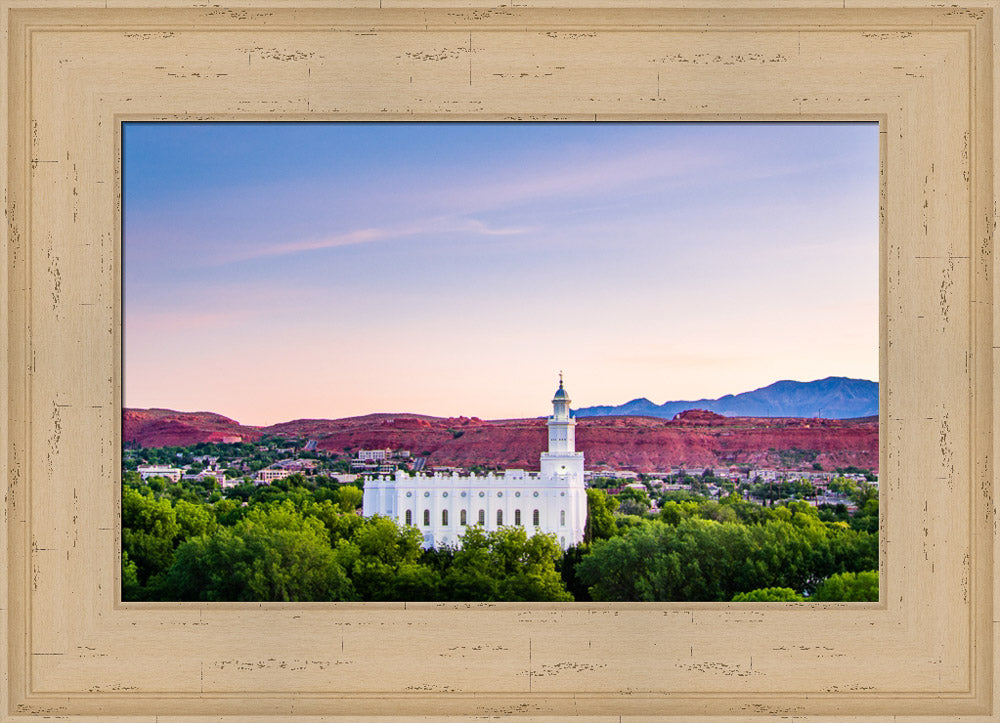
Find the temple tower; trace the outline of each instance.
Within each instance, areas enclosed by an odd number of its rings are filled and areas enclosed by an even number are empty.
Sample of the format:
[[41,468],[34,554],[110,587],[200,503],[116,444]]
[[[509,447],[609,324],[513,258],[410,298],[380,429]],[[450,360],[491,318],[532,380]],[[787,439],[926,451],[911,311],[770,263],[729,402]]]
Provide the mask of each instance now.
[[584,459],[583,453],[575,451],[575,432],[576,420],[570,415],[570,406],[571,400],[563,385],[562,373],[560,372],[559,385],[552,400],[553,414],[548,419],[548,451],[540,456],[540,471],[542,477],[558,477],[578,481],[579,487],[583,486]]

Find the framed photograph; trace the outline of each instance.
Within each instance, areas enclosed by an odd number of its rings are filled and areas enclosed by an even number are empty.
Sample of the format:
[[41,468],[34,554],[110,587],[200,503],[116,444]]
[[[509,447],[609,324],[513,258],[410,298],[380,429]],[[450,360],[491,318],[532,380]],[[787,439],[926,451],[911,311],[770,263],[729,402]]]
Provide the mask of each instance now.
[[[993,721],[998,711],[994,502],[994,282],[996,7],[990,1],[935,8],[931,3],[817,4],[807,9],[750,3],[653,2],[635,6],[494,7],[475,3],[248,2],[221,7],[182,3],[0,0],[6,63],[2,118],[5,202],[2,366],[6,393],[0,396],[5,504],[0,531],[0,621],[4,627],[0,711],[10,721],[56,716],[77,720],[306,720],[521,718],[539,720],[738,720],[784,716],[823,720],[929,716],[936,720]],[[121,597],[122,215],[122,124],[153,121],[610,122],[863,122],[877,125],[879,140],[879,602],[868,603],[209,603],[123,602]]]
[[124,602],[203,601],[585,602],[878,601],[878,378],[879,123],[527,122],[127,122],[123,123],[123,272],[122,593]]

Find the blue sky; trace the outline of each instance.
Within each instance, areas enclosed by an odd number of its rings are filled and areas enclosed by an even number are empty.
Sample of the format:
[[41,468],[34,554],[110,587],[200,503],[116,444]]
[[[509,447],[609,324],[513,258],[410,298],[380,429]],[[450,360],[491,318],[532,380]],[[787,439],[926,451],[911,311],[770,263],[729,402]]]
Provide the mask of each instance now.
[[618,403],[643,395],[656,402],[738,393],[785,378],[808,380],[836,374],[877,380],[878,132],[876,124],[727,124],[127,123],[124,132],[124,405],[215,411],[249,424],[385,411],[500,418],[544,415],[560,368],[576,406]]

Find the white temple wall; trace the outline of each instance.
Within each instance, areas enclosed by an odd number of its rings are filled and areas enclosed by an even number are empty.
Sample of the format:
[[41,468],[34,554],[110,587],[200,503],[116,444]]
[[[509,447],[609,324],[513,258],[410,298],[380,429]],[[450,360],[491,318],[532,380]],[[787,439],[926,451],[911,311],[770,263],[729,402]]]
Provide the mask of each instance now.
[[[456,544],[464,529],[461,523],[461,513],[464,508],[468,527],[479,524],[479,510],[483,511],[484,529],[491,531],[498,529],[497,512],[502,511],[502,526],[518,525],[516,512],[520,509],[520,525],[533,535],[536,531],[555,533],[562,547],[581,541],[586,518],[586,498],[581,479],[575,486],[568,478],[542,478],[524,473],[509,475],[442,475],[410,476],[403,471],[393,478],[380,478],[366,482],[363,503],[364,515],[378,514],[391,517],[401,524],[406,524],[406,510],[411,512],[411,523],[425,533],[425,545]],[[537,528],[534,522],[534,510],[539,512]],[[448,510],[447,525],[443,520],[442,512]],[[429,525],[425,525],[424,510],[428,512]]]
[[[575,451],[575,422],[569,414],[570,399],[564,391],[560,374],[560,385],[553,399],[553,415],[548,418],[549,448],[540,458],[541,473],[531,473],[517,469],[483,475],[421,474],[413,476],[399,469],[393,477],[384,476],[366,481],[363,500],[363,515],[381,515],[391,517],[401,524],[407,524],[407,510],[410,514],[409,522],[424,532],[424,546],[457,544],[464,529],[461,516],[465,509],[467,526],[481,525],[487,531],[519,524],[532,534],[538,531],[554,534],[563,549],[583,540],[587,510],[583,455]],[[534,510],[539,512],[538,525],[534,524]]]

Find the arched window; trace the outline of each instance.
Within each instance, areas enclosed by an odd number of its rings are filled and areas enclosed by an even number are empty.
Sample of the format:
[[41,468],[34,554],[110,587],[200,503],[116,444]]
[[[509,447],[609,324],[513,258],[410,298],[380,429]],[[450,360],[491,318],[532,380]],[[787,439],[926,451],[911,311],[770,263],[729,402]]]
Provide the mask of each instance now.
[[460,512],[460,523],[463,527],[467,525],[467,510],[463,509]]
[[423,513],[423,526],[430,526],[430,511],[426,508]]
[[503,525],[503,511],[501,510],[497,510],[497,525],[498,527]]
[[447,527],[448,523],[448,510],[446,510],[448,509],[442,510],[442,525]]
[[517,525],[521,525],[521,512],[518,508],[517,510],[515,510],[514,520],[514,524]]
[[478,513],[478,525],[485,526],[485,511],[481,508]]
[[566,522],[566,511],[561,509],[560,514],[560,524],[561,526],[565,526]]
[[405,513],[405,524],[408,525],[412,525],[412,510],[407,509]]
[[532,524],[536,527],[540,525],[540,513],[538,509],[535,509],[532,516],[533,520]]

